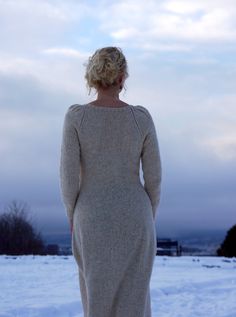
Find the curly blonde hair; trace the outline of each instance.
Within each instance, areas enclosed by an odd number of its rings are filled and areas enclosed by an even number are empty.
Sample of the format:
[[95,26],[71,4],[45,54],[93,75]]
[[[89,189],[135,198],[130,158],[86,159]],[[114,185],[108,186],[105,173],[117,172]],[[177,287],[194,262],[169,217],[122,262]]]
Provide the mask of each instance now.
[[89,95],[92,87],[96,89],[101,88],[106,88],[117,84],[117,80],[120,74],[122,74],[125,76],[125,80],[128,76],[128,68],[126,59],[121,49],[117,47],[103,47],[105,48],[97,49],[93,55],[89,57],[88,62],[84,64],[86,67],[85,79],[87,80],[87,86],[89,89]]

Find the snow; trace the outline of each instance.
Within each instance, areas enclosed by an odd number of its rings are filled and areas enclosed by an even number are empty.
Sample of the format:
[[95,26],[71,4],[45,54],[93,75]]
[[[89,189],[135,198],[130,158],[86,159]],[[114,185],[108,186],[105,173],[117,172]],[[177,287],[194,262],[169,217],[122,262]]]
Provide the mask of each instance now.
[[[174,257],[162,256],[156,256],[151,281],[152,317],[236,317],[236,258],[189,256]],[[72,255],[66,256],[35,256],[31,255],[21,256],[14,256],[0,255],[0,317],[83,317],[82,305],[80,295],[77,265]]]

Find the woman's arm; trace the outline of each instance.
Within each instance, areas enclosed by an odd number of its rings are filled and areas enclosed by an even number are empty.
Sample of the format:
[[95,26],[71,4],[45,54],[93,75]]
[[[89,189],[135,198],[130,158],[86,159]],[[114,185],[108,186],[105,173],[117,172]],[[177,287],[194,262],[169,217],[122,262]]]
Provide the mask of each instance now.
[[153,217],[155,221],[157,207],[158,207],[160,199],[161,187],[162,172],[161,161],[157,136],[155,126],[151,115],[149,115],[150,123],[148,132],[144,140],[143,146],[141,154],[141,158],[143,174],[144,182],[144,188],[148,195],[151,201],[153,212]]
[[65,207],[71,231],[72,233],[73,225],[73,214],[75,205],[79,194],[80,172],[80,145],[77,131],[73,123],[73,114],[69,109],[66,114],[64,119],[62,139],[61,147],[60,168],[60,183],[62,199]]

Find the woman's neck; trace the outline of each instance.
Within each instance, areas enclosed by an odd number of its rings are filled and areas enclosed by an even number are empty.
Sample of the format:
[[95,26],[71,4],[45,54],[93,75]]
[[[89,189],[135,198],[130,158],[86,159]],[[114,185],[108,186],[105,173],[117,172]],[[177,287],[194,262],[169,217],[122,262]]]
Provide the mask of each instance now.
[[109,90],[111,91],[98,91],[97,96],[97,100],[108,101],[108,102],[110,101],[119,100],[119,93],[116,89],[115,91]]
[[119,99],[119,94],[116,90],[116,93],[106,93],[98,91],[97,95],[97,99],[91,102],[90,103],[90,104],[100,106],[113,106],[117,107],[120,106],[124,106],[128,105],[128,104]]

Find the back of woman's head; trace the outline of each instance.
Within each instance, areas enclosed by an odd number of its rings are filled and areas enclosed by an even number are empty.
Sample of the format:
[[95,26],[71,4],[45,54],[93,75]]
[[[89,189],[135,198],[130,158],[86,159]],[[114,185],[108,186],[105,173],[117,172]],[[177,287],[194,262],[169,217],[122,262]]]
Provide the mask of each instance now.
[[117,81],[120,75],[122,75],[126,78],[128,77],[128,69],[126,59],[121,49],[116,47],[105,47],[95,51],[93,55],[89,57],[88,63],[84,65],[86,65],[86,69],[85,78],[87,81],[87,85],[90,93],[91,88],[99,89],[100,88],[107,88],[115,85],[119,83]]

